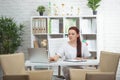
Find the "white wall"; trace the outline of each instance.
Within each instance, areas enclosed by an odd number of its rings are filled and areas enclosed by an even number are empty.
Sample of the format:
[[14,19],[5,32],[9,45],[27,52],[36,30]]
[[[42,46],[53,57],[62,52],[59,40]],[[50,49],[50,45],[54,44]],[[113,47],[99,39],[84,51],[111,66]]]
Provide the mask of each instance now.
[[119,37],[120,31],[120,21],[119,23],[120,19],[120,14],[119,16],[120,12],[120,0],[114,0],[116,1],[112,0],[103,0],[101,10],[104,18],[102,19],[104,20],[103,24],[103,28],[104,36],[103,35],[104,43],[104,50],[112,51],[116,52],[120,52],[120,44],[119,46],[120,42],[120,35]]

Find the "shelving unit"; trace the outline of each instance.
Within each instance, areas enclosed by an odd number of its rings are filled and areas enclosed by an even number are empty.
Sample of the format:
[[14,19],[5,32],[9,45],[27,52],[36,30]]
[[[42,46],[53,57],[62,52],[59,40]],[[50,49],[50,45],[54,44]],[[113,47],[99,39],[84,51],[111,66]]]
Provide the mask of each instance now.
[[69,27],[73,26],[77,26],[80,30],[81,40],[86,43],[90,52],[94,58],[95,58],[99,57],[97,55],[98,51],[97,42],[97,16],[95,15],[82,15],[80,16],[32,16],[31,19],[31,47],[36,47],[35,45],[35,41],[38,44],[37,47],[45,47],[49,52],[49,48],[50,46],[48,44],[50,39],[65,38],[67,37],[67,35]]
[[89,51],[92,55],[92,58],[95,58],[96,60],[97,56],[98,49],[97,46],[97,16],[82,16],[80,20],[81,20],[80,23],[81,23],[80,28],[81,35],[82,39],[83,40],[87,43]]

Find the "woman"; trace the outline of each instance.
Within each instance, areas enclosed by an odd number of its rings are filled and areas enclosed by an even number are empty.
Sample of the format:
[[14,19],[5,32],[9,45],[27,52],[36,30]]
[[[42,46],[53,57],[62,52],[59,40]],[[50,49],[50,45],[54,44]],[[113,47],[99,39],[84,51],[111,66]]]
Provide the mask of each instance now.
[[[69,41],[65,44],[57,51],[55,56],[54,57],[50,57],[50,61],[56,61],[60,58],[64,56],[65,56],[65,59],[75,59],[80,60],[81,59],[85,59],[91,56],[91,54],[90,54],[86,45],[80,41],[80,36],[79,29],[77,27],[73,26],[71,27],[70,27],[68,31],[68,35]],[[67,80],[69,80],[69,68],[83,68],[80,66],[75,66],[77,67],[73,66],[65,66],[67,67],[63,67],[63,72],[66,79]]]

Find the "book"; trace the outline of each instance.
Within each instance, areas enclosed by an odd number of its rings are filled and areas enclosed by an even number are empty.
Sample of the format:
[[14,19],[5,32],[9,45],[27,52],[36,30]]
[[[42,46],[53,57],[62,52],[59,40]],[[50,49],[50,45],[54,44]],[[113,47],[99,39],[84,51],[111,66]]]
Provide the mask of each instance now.
[[51,32],[52,34],[56,34],[59,33],[59,19],[51,19]]
[[42,19],[33,19],[33,23],[32,25],[33,27],[32,26],[33,32],[34,33],[46,33],[46,26],[47,22],[45,18],[40,18]]
[[97,25],[96,22],[97,24],[96,19],[92,19],[92,33],[97,33]]
[[34,43],[34,48],[39,48],[38,41],[35,40]]
[[65,28],[65,33],[68,33],[68,29],[72,26],[76,26],[76,21],[78,20],[74,19],[66,19],[65,22],[66,23]]
[[81,29],[80,30],[82,34],[88,34],[92,32],[92,30],[91,21],[86,19],[83,19],[81,22]]

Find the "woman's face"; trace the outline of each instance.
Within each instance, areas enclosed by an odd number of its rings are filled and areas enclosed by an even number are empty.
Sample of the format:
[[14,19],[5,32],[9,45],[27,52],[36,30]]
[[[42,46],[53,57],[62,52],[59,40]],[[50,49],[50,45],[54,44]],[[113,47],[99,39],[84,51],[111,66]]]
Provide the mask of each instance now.
[[68,31],[68,36],[70,41],[77,41],[77,37],[79,37],[79,34],[76,33],[76,31],[71,29],[71,30]]

